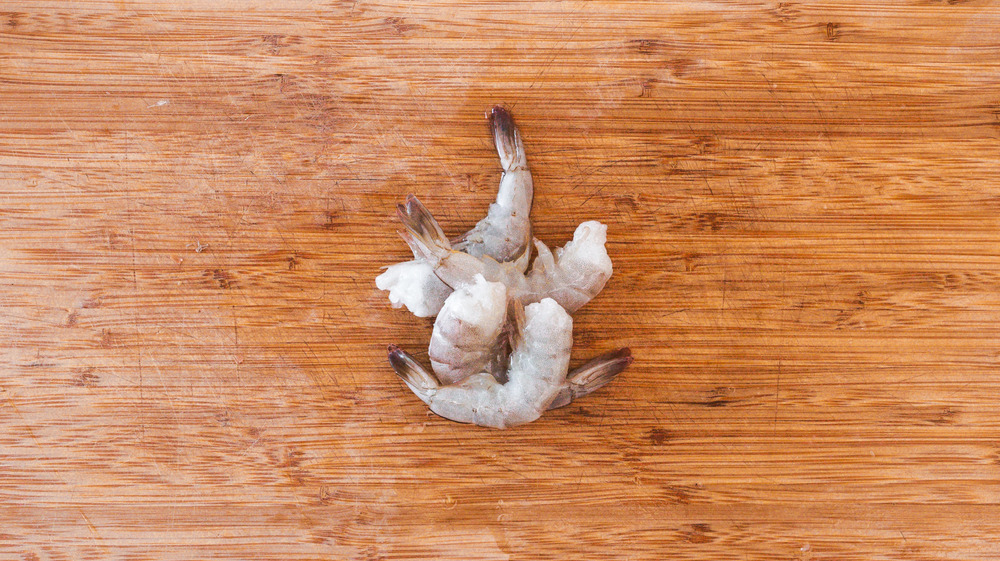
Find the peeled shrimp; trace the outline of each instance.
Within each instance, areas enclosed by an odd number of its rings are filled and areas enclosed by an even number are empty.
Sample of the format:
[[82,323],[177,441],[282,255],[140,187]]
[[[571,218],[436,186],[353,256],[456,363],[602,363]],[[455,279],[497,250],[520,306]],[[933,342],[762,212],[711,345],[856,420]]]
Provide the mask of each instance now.
[[[503,283],[486,281],[482,274],[475,274],[472,284],[463,284],[447,298],[435,321],[430,343],[429,354],[433,371],[444,384],[453,384],[481,371],[488,364],[494,377],[501,383],[506,381],[506,362],[509,351],[511,325],[514,319],[507,301],[508,291]],[[543,279],[545,283],[560,287],[555,293],[556,299],[565,309],[568,304],[578,307],[590,299],[590,294],[573,289],[574,286],[595,286],[591,279],[586,278],[588,267],[579,264],[578,254],[581,244],[585,243],[582,236],[558,251],[562,254],[559,260],[538,240],[539,256],[527,281]],[[569,278],[572,274],[581,278]],[[543,298],[532,295],[539,300]]]
[[520,134],[509,112],[496,105],[488,115],[496,149],[498,153],[503,172],[496,200],[489,208],[488,213],[473,229],[455,240],[453,248],[476,257],[488,256],[499,262],[516,261],[523,257],[530,253],[531,231],[530,212],[533,199],[533,184]]
[[612,263],[605,247],[607,239],[607,226],[597,221],[587,221],[577,227],[572,240],[553,254],[544,243],[536,239],[534,243],[538,254],[525,280],[527,288],[521,300],[525,302],[551,297],[571,313],[577,310],[599,294],[613,273]]
[[[389,292],[390,303],[396,308],[406,306],[416,317],[432,317],[438,314],[453,289],[441,281],[434,272],[433,266],[424,259],[416,259],[391,265],[375,279],[377,288]],[[444,247],[451,249],[451,245],[437,221],[415,196],[409,194],[405,204],[397,204],[397,216],[408,217],[408,227],[413,228],[418,235],[431,237]]]
[[[548,409],[560,407],[605,385],[633,361],[627,347],[595,358],[567,375],[572,342],[572,320],[569,315],[601,292],[613,271],[606,247],[607,227],[596,221],[581,223],[570,242],[554,251],[532,236],[529,218],[534,190],[519,132],[508,112],[496,106],[488,116],[503,172],[495,203],[471,231],[450,241],[428,209],[412,194],[396,211],[406,231],[400,233],[413,252],[414,260],[391,266],[375,280],[379,289],[386,290],[395,308],[404,305],[421,318],[437,315],[429,348],[432,370],[427,370],[411,356],[394,345],[389,348],[389,362],[400,377],[435,413],[451,420],[498,428],[532,422]],[[532,241],[538,254],[530,270]]]
[[[530,259],[531,224],[529,219],[533,196],[533,184],[519,132],[510,114],[500,106],[495,106],[488,115],[493,136],[503,172],[496,200],[490,207],[488,213],[474,228],[455,239],[454,244],[448,241],[437,222],[415,196],[409,195],[405,205],[398,205],[398,215],[403,216],[420,216],[419,226],[449,248],[477,257],[488,257],[500,263],[511,262],[518,271],[525,272]],[[389,291],[389,298],[393,307],[405,306],[418,317],[431,317],[437,314],[452,289],[437,277],[428,263],[415,254],[414,260],[393,265],[376,278],[376,286],[381,290]]]
[[502,355],[501,349],[503,329],[507,315],[507,290],[502,283],[488,282],[480,275],[476,275],[473,284],[461,287],[448,296],[435,321],[428,352],[432,368],[438,379],[445,384],[453,384],[483,370],[491,360]]
[[628,348],[592,360],[566,378],[572,343],[572,320],[568,313],[552,299],[547,298],[524,308],[523,326],[518,326],[515,346],[509,360],[506,384],[498,383],[492,375],[486,372],[474,374],[458,384],[444,385],[409,354],[394,346],[389,347],[389,362],[407,386],[437,414],[450,420],[495,428],[504,428],[530,422],[538,418],[547,409],[559,407],[606,384],[632,362]]
[[553,298],[571,314],[588,302],[602,290],[613,272],[612,264],[605,247],[607,227],[596,220],[579,224],[572,240],[553,254],[542,241],[534,240],[539,254],[526,276],[511,263],[500,263],[486,255],[480,258],[452,249],[449,241],[433,229],[421,226],[429,220],[423,214],[427,210],[421,205],[409,205],[398,214],[407,231],[401,234],[419,261],[430,264],[437,277],[447,285],[455,288],[472,283],[476,275],[481,275],[488,281],[505,283],[509,296],[526,305],[547,298]]

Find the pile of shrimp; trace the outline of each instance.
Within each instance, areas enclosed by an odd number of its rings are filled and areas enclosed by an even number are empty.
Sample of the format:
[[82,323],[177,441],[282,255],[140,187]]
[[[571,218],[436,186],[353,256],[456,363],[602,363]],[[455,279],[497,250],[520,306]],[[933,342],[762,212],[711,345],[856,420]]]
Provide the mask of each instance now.
[[[450,241],[430,212],[411,194],[396,210],[405,230],[400,234],[412,250],[414,259],[387,267],[376,279],[377,288],[386,291],[393,307],[405,307],[418,317],[436,317],[429,346],[430,370],[396,345],[389,346],[389,363],[407,386],[437,414],[449,420],[495,428],[504,428],[534,421],[547,410],[563,406],[607,384],[633,361],[628,347],[601,355],[568,372],[572,343],[572,314],[602,291],[612,273],[612,264],[605,248],[607,227],[596,221],[586,221],[577,227],[573,239],[553,252],[542,242],[533,238],[529,216],[533,198],[533,184],[520,134],[509,112],[497,105],[487,114],[503,172],[496,200],[473,229]],[[538,254],[531,263],[532,245]]]

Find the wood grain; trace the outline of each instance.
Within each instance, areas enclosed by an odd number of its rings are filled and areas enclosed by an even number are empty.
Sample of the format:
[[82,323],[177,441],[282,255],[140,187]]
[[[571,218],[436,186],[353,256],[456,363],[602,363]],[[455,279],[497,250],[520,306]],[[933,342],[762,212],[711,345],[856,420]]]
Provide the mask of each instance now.
[[[0,21],[0,556],[6,559],[370,559],[984,560],[1000,558],[1000,217],[1000,4],[993,2],[516,2],[498,6],[480,2],[15,2],[4,2]],[[430,415],[385,364],[385,346],[392,342],[425,355],[431,323],[392,309],[372,281],[380,268],[407,256],[392,212],[406,193],[417,193],[452,234],[470,228],[493,198],[499,174],[483,114],[495,102],[511,107],[523,132],[536,183],[535,234],[560,246],[585,219],[606,221],[616,273],[603,294],[576,315],[574,363],[617,346],[631,345],[638,361],[612,385],[529,426],[500,432],[453,424]]]

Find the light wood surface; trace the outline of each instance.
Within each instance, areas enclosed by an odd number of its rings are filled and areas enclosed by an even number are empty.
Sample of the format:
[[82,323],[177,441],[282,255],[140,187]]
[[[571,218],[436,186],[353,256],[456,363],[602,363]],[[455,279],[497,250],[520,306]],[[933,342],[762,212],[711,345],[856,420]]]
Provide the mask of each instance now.
[[[1000,6],[994,2],[513,2],[122,2],[3,2],[0,32],[0,558],[26,561],[84,559],[361,559],[987,560],[1000,558]],[[465,231],[486,211],[500,177],[483,112],[496,102],[510,107],[520,125],[535,176],[535,233],[550,245],[562,245],[584,219],[607,222],[615,274],[602,295],[576,314],[574,363],[629,344],[638,361],[611,385],[528,426],[501,432],[454,424],[435,417],[400,383],[385,361],[386,344],[396,343],[425,358],[431,322],[391,308],[372,280],[382,267],[406,257],[393,208],[408,193],[418,194],[452,235]]]

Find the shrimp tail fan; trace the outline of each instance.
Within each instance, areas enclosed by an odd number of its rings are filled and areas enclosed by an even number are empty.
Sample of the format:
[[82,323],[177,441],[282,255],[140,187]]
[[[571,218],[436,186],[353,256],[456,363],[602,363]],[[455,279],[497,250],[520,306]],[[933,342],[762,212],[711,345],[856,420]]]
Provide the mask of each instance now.
[[626,347],[597,356],[568,374],[566,385],[549,405],[549,409],[554,409],[567,405],[575,399],[589,394],[607,384],[628,367],[634,360],[628,347]]
[[407,231],[399,233],[411,249],[415,258],[434,261],[434,257],[439,257],[451,250],[451,244],[438,223],[431,213],[413,194],[407,196],[406,202],[397,205],[397,215]]
[[525,152],[518,130],[510,113],[504,107],[497,105],[488,114],[490,126],[494,141],[501,163],[502,168],[506,171],[526,166]]
[[437,389],[441,384],[433,374],[425,368],[410,354],[395,345],[389,345],[388,350],[388,357],[390,364],[399,377],[415,392],[419,395],[430,390]]

